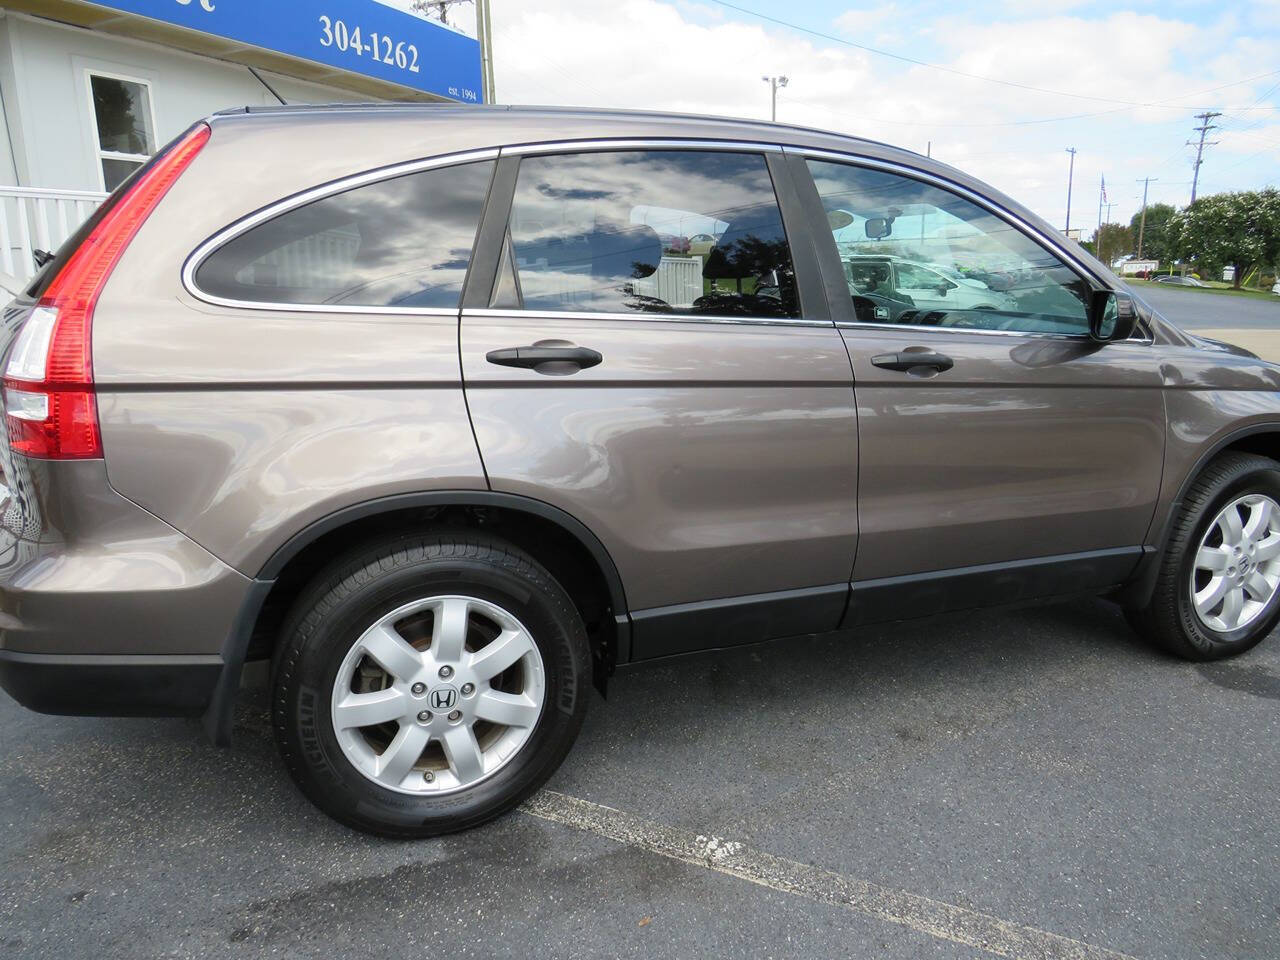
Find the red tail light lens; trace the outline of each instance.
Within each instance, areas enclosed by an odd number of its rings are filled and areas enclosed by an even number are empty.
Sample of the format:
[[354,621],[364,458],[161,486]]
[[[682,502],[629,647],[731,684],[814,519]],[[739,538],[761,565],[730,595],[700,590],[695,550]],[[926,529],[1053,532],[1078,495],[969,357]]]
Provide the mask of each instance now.
[[92,319],[97,300],[111,272],[148,216],[209,139],[210,126],[199,123],[152,163],[102,217],[49,284],[14,345],[4,377],[5,417],[12,450],[25,456],[49,459],[82,459],[103,457],[95,396],[91,348]]

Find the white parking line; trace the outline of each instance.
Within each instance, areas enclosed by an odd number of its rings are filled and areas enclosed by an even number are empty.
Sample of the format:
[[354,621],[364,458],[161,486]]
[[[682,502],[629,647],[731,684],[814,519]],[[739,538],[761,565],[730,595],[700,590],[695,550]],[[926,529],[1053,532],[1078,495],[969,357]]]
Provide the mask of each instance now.
[[1020,926],[977,911],[888,888],[761,852],[738,842],[677,829],[601,805],[551,791],[541,791],[520,808],[532,816],[563,824],[630,846],[821,903],[842,907],[932,936],[1017,960],[1135,960],[1130,956],[1034,928]]

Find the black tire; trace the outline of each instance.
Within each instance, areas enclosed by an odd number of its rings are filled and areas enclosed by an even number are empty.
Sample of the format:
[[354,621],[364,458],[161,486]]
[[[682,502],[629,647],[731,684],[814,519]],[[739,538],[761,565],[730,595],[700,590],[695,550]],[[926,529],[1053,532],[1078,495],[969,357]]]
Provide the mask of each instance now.
[[[365,549],[330,567],[302,594],[291,613],[273,663],[272,716],[276,742],[287,769],[303,793],[321,810],[344,824],[369,833],[398,838],[420,838],[471,828],[509,811],[541,786],[562,762],[579,732],[585,713],[591,673],[589,644],[582,620],[564,589],[533,558],[511,545],[488,535],[466,531],[396,540]],[[346,757],[335,733],[329,710],[334,683],[342,660],[363,631],[391,610],[425,596],[464,593],[496,604],[516,616],[533,637],[545,670],[545,705],[527,742],[495,773],[468,788],[440,796],[401,793],[372,782]]]
[[1237,630],[1221,632],[1208,628],[1194,610],[1190,582],[1195,554],[1208,527],[1228,502],[1247,493],[1265,494],[1280,503],[1280,464],[1267,458],[1245,453],[1227,453],[1213,460],[1191,484],[1177,516],[1161,560],[1153,595],[1145,608],[1125,610],[1128,621],[1140,635],[1174,655],[1193,661],[1208,661],[1234,656],[1252,648],[1271,632],[1280,616],[1280,594],[1275,595],[1259,615]]

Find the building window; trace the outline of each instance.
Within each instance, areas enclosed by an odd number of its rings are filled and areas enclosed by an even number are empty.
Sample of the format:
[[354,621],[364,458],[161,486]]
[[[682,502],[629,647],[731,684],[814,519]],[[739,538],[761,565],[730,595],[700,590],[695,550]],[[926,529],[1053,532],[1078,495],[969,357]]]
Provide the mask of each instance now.
[[150,85],[144,81],[104,74],[90,73],[88,79],[95,121],[96,136],[103,189],[111,192],[148,160],[156,148]]

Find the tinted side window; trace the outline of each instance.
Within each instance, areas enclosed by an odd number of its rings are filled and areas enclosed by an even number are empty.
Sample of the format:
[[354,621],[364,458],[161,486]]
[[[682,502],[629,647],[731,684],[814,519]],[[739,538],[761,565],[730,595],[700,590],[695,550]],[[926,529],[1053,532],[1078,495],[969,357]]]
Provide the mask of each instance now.
[[219,247],[197,270],[195,280],[200,290],[222,298],[267,303],[394,307],[457,307],[493,168],[492,160],[423,171],[357,187],[307,204],[262,223]]
[[975,204],[945,190],[892,173],[833,162],[808,161],[826,212],[859,320],[963,328],[1087,335],[1090,288],[1077,274],[1024,233]]
[[521,162],[510,222],[510,244],[494,298],[494,306],[561,311],[624,312],[649,311],[696,316],[798,317],[799,311],[792,261],[765,158],[758,154],[682,151],[643,151],[525,157]]

